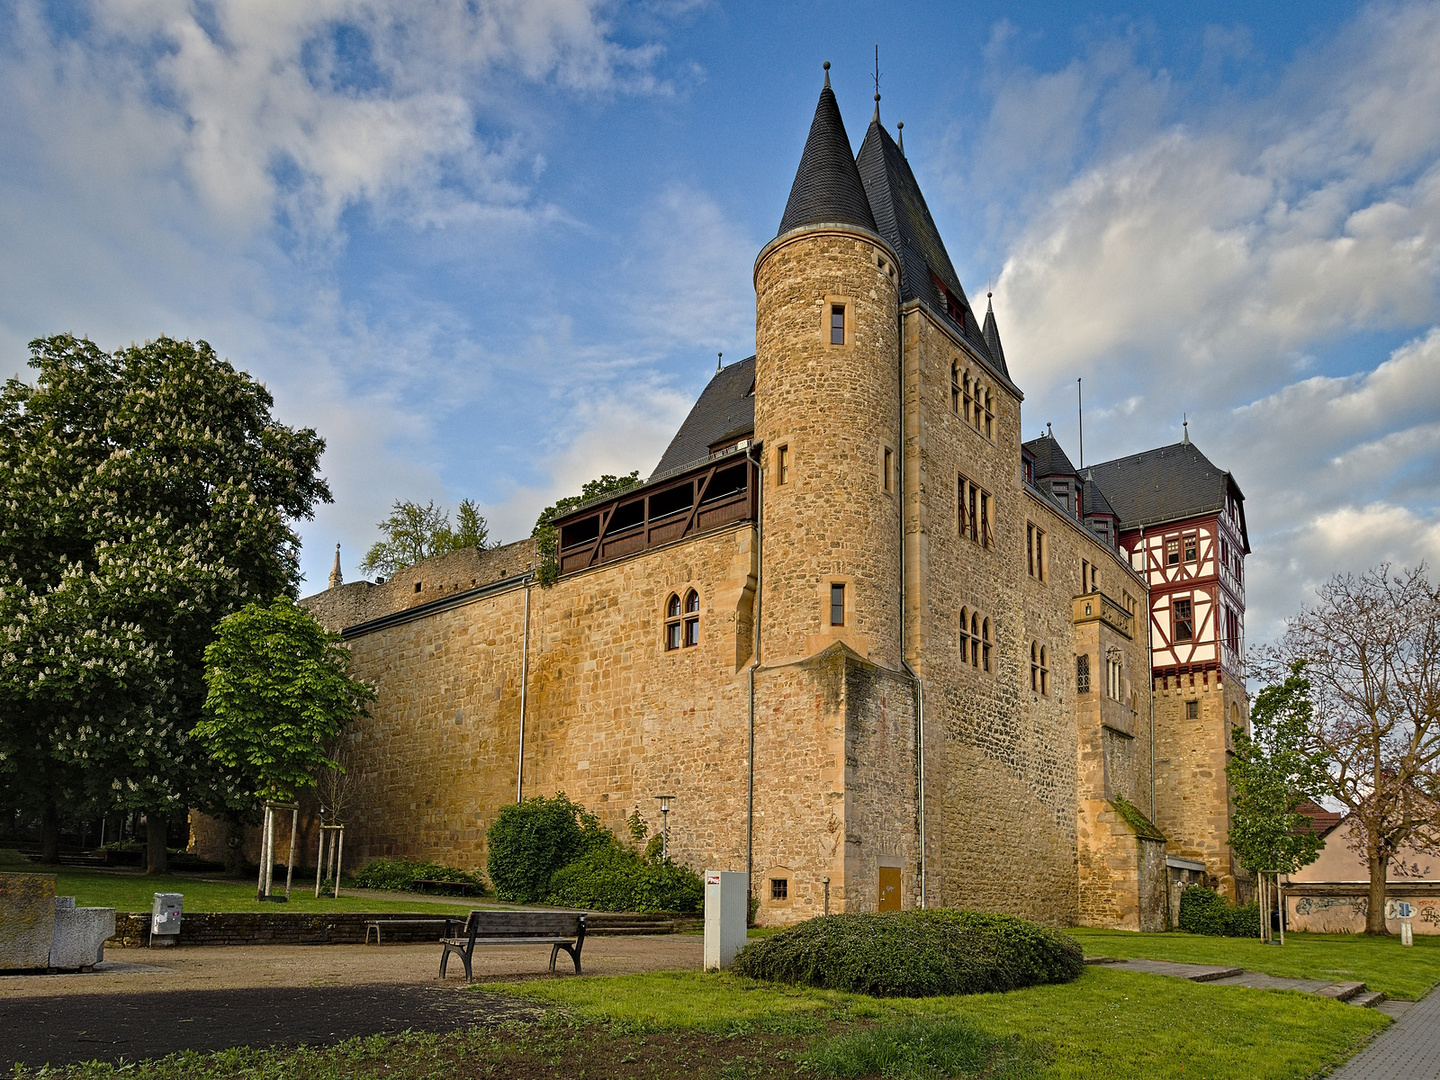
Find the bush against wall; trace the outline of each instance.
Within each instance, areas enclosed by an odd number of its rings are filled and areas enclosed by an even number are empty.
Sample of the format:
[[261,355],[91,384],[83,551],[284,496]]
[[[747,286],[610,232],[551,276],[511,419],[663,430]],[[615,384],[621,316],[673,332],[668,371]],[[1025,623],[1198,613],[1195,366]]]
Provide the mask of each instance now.
[[1258,903],[1234,906],[1224,897],[1209,888],[1197,885],[1185,889],[1181,895],[1178,929],[1183,932],[1214,936],[1259,938],[1260,930],[1260,915]]
[[490,891],[482,875],[430,861],[399,858],[381,858],[370,863],[355,872],[352,880],[355,887],[391,891],[416,891],[416,881],[439,881],[476,886],[482,893]]
[[537,796],[503,807],[487,832],[488,847],[487,870],[500,900],[524,903],[540,902],[548,895],[552,874],[587,851],[607,845],[615,837],[600,825],[598,818],[560,792],[552,798]]
[[551,879],[548,904],[605,911],[669,912],[684,914],[698,913],[703,903],[703,883],[697,873],[672,861],[648,860],[633,849],[616,841],[590,851],[556,871]]
[[1006,991],[1032,985],[1073,981],[1085,970],[1082,948],[1066,934],[1019,918],[955,909],[914,909],[904,911],[845,914],[814,918],[772,936],[749,943],[738,955],[733,968],[737,974],[760,979],[883,996],[909,997]]

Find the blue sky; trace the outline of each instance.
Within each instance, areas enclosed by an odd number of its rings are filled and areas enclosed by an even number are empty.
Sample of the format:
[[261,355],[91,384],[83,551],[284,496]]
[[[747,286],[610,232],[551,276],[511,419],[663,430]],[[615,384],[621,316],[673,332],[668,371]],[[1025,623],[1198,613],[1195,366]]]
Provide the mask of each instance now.
[[1196,442],[1250,497],[1250,640],[1264,639],[1327,575],[1380,561],[1440,560],[1440,63],[1440,4],[905,5],[320,0],[237,4],[144,0],[0,4],[0,374],[22,373],[29,338],[68,329],[110,347],[163,334],[202,338],[271,387],[284,420],[318,428],[336,501],[303,525],[307,590],[322,587],[337,540],[349,578],[393,499],[479,500],[501,540],[523,537],[540,508],[602,471],[650,470],[716,363],[753,352],[752,259],[777,228],[827,61],[853,141],[862,136],[872,107],[874,48],[879,45],[884,122],[904,121],[906,149],[971,299],[991,290],[1030,435],[1049,423],[1075,455],[1075,377],[1084,376],[1088,461],[1175,441],[1186,413]]

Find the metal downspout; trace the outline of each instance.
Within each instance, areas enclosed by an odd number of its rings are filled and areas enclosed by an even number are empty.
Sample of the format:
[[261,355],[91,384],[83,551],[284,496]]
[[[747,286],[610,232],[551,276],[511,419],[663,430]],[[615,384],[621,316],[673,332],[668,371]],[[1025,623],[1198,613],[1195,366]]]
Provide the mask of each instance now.
[[746,452],[746,457],[756,465],[756,583],[754,605],[752,661],[748,671],[748,730],[747,753],[748,762],[746,836],[747,913],[747,924],[749,920],[749,908],[753,898],[753,832],[755,764],[755,673],[760,661],[761,625],[761,601],[763,577],[763,459],[750,457],[753,444]]
[[534,578],[533,573],[525,585],[524,619],[522,641],[522,665],[520,695],[519,741],[517,757],[517,789],[516,800],[517,804],[522,801],[523,783],[523,765],[528,679],[528,635],[530,619],[530,609],[531,589]]
[[899,314],[899,377],[900,435],[898,489],[900,509],[900,640],[902,665],[915,682],[917,705],[918,808],[920,829],[920,865],[921,887],[920,908],[926,908],[928,901],[928,856],[926,810],[926,770],[924,728],[924,681],[910,664],[906,654],[906,537],[905,458],[906,430],[905,417],[905,337],[904,312]]

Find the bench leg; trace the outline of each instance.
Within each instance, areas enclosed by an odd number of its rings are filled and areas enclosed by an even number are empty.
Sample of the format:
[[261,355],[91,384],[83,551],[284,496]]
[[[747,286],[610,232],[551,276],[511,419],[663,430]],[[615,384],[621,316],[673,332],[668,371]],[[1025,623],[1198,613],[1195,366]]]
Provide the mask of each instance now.
[[570,956],[574,965],[576,975],[581,974],[581,965],[579,953],[577,948],[568,944],[558,943],[553,946],[550,967],[550,972],[554,972],[559,950],[564,949]]
[[442,948],[442,955],[439,972],[439,978],[443,980],[445,977],[450,950],[447,945]]
[[465,974],[467,983],[473,982],[472,965],[472,954],[467,951],[462,951],[461,956],[464,963]]

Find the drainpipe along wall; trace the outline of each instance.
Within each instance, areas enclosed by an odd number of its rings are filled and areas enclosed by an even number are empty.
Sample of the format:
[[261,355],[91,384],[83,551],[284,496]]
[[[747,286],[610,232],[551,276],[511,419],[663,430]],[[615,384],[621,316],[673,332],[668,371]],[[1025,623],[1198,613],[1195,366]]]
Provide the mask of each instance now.
[[753,837],[755,758],[755,674],[760,662],[761,628],[761,602],[763,578],[763,508],[764,476],[763,457],[751,458],[751,451],[755,449],[753,442],[745,456],[756,466],[756,582],[754,598],[752,661],[748,671],[748,731],[747,754],[748,763],[746,833],[747,919],[753,903]]
[[[905,447],[907,441],[905,399],[905,317],[903,311],[899,317],[899,391],[900,421],[899,476],[897,485],[900,508],[900,653],[902,664],[915,683],[917,707],[917,777],[920,844],[920,908],[926,908],[928,901],[928,861],[926,803],[926,776],[924,716],[924,681],[909,662],[907,654],[906,567]],[[917,401],[919,372],[917,368]]]
[[528,634],[530,619],[531,588],[534,578],[533,574],[525,581],[524,611],[522,641],[522,667],[520,684],[519,721],[519,733],[517,757],[517,784],[516,803],[521,803],[523,795],[523,766],[528,679]]

